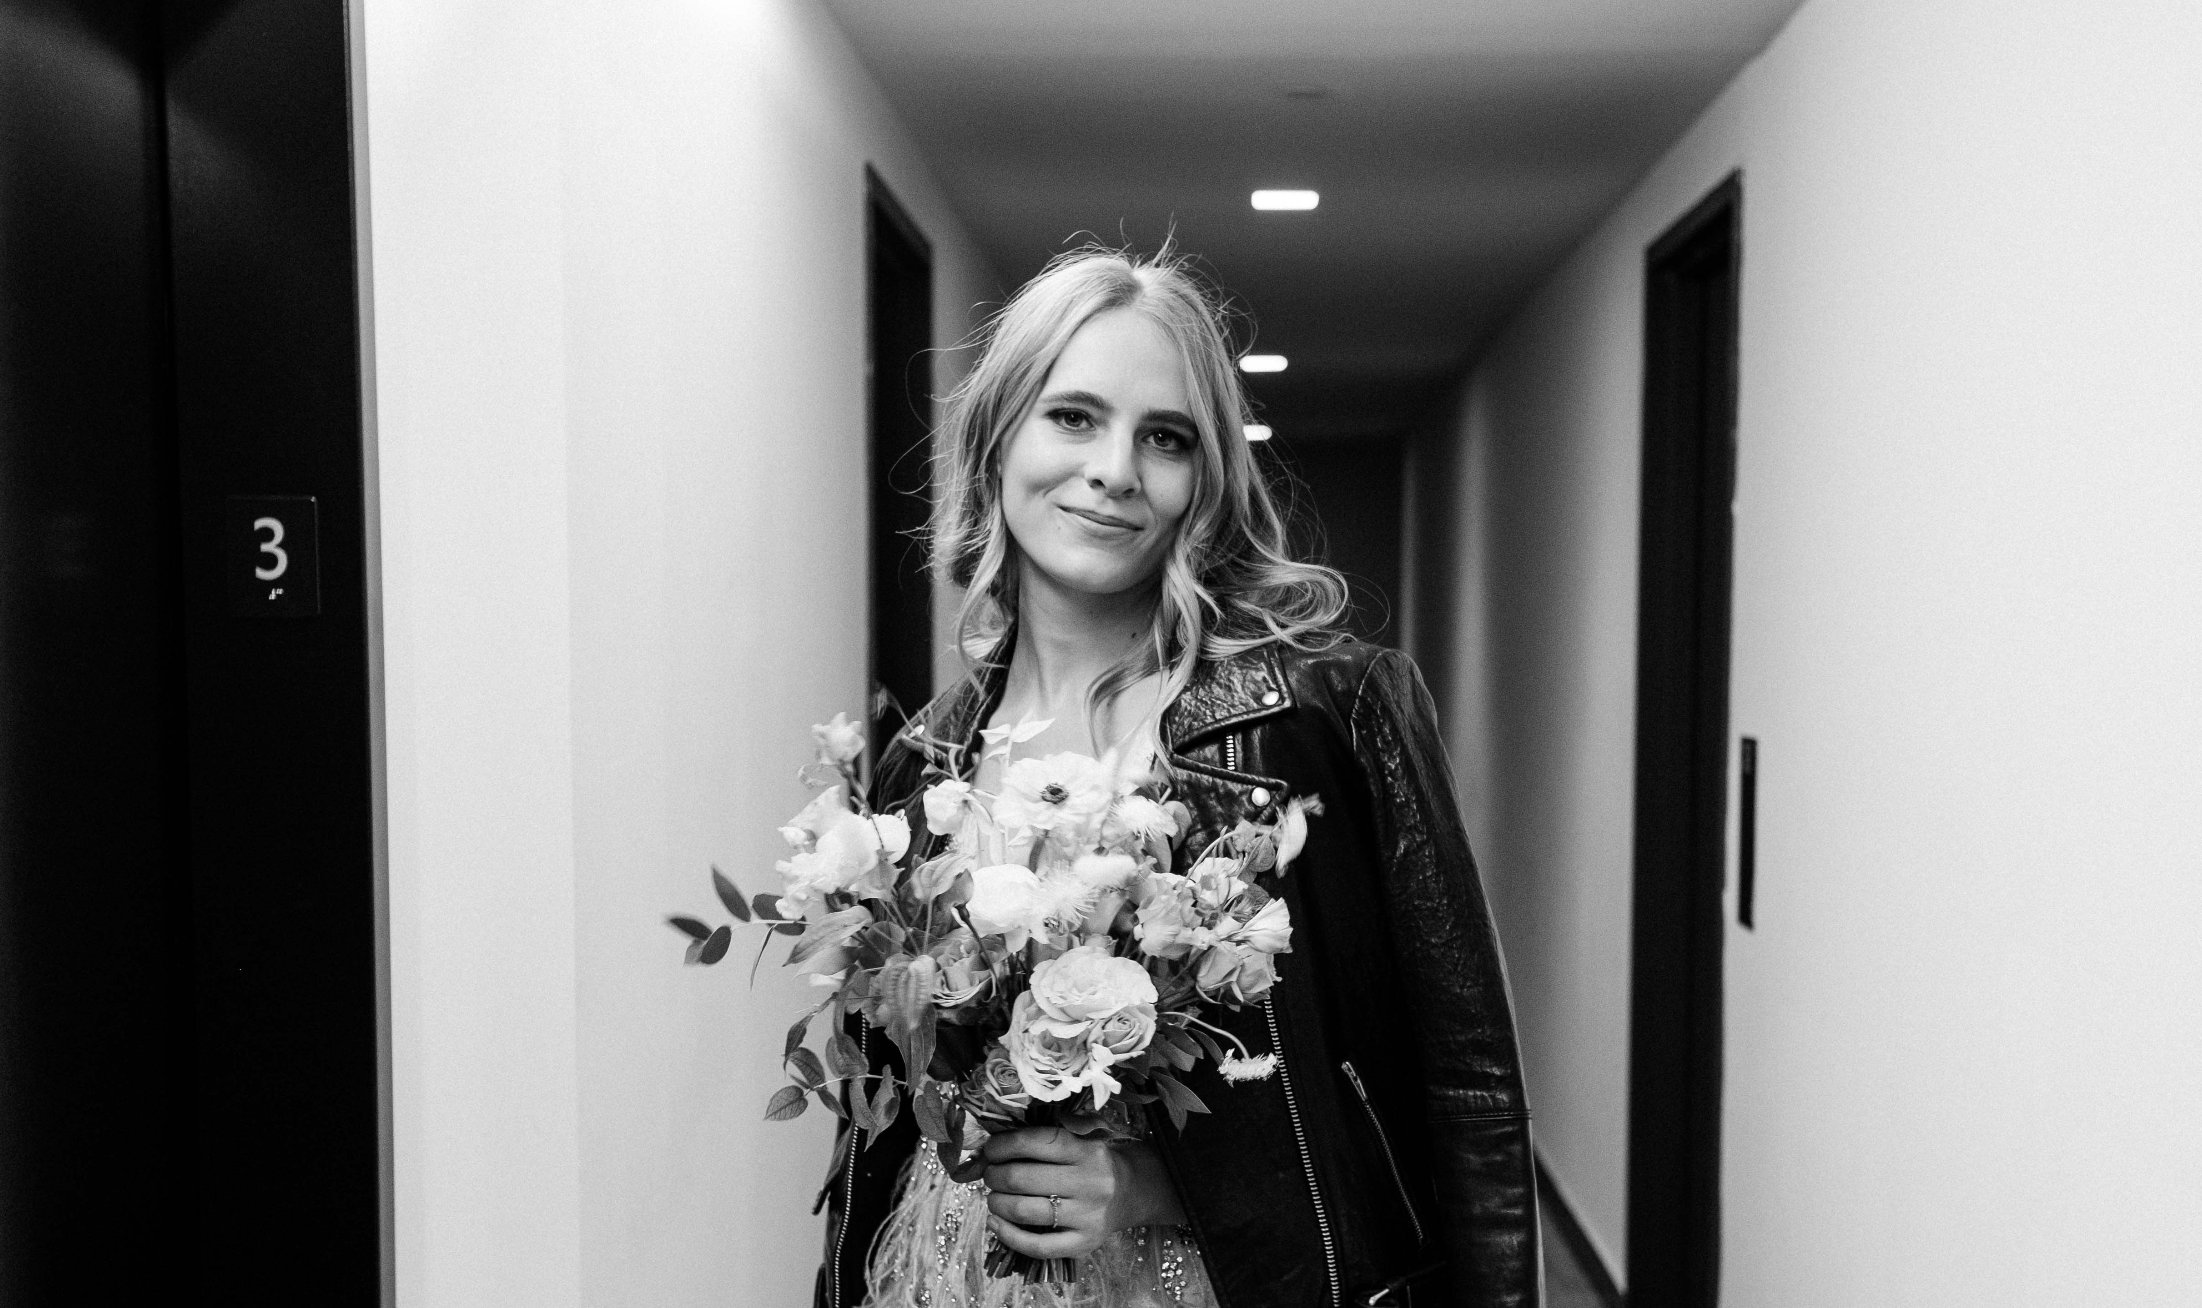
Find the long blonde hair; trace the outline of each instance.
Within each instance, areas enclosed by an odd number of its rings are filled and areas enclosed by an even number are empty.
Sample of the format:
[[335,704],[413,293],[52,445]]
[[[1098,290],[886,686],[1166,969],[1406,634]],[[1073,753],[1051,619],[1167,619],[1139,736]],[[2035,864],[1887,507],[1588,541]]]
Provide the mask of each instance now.
[[1290,557],[1286,523],[1244,434],[1249,412],[1219,298],[1166,246],[1150,259],[1101,246],[1061,254],[1014,295],[974,336],[981,357],[949,397],[934,451],[935,502],[930,533],[934,563],[967,592],[955,623],[958,642],[977,677],[992,660],[1005,660],[1017,610],[1018,558],[1001,501],[1000,472],[1004,447],[1036,401],[1056,361],[1078,329],[1099,313],[1121,308],[1143,313],[1177,343],[1184,360],[1198,438],[1194,495],[1164,564],[1150,641],[1096,679],[1087,699],[1088,719],[1097,727],[1108,704],[1123,690],[1153,672],[1165,675],[1161,703],[1172,703],[1189,683],[1200,659],[1220,659],[1274,642],[1319,649],[1339,642],[1348,596],[1341,573]]

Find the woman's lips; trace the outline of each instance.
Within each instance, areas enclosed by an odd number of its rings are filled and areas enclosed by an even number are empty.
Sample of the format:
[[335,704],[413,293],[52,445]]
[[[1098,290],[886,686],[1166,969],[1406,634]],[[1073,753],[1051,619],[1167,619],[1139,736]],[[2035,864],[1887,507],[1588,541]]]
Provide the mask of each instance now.
[[1067,512],[1102,527],[1116,530],[1131,531],[1141,530],[1140,524],[1121,518],[1095,511],[1068,506],[1057,506]]

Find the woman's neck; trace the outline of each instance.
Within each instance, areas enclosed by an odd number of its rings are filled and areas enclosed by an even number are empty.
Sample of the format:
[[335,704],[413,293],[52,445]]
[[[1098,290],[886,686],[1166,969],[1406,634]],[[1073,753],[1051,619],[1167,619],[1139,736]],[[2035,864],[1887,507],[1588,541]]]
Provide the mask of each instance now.
[[[1120,595],[1093,595],[1056,586],[1027,563],[1020,578],[1017,633],[998,720],[1015,721],[1027,717],[1057,720],[1048,737],[1085,736],[1085,699],[1095,681],[1149,640],[1157,593],[1152,587]],[[1112,729],[1143,716],[1148,705],[1125,703],[1134,716],[1111,712]],[[1087,749],[1107,748],[1111,741],[1092,741]]]

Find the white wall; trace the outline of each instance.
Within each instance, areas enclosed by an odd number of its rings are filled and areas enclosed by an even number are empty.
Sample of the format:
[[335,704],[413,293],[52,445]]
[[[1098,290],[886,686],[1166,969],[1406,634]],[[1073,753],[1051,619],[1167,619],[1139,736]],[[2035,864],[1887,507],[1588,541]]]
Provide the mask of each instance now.
[[2178,0],[1809,0],[1786,30],[1515,318],[1476,368],[1460,404],[1452,732],[1462,748],[1467,803],[1509,951],[1543,1149],[1608,1252],[1623,1250],[1631,744],[1643,249],[1731,168],[1745,172],[1733,728],[1762,739],[1757,931],[1729,930],[1724,1155],[1724,1299],[1733,1305],[2039,1305],[2198,1302],[2202,1295],[2202,565],[2202,12]]
[[864,163],[874,162],[935,242],[940,340],[961,336],[970,304],[997,288],[840,32],[808,0],[492,3],[483,0],[368,0],[365,28],[385,627],[398,1302],[410,1306],[807,1303],[823,1227],[808,1211],[827,1160],[827,1122],[762,1123],[782,1033],[804,995],[770,966],[750,992],[746,961],[684,970],[666,911],[712,909],[707,863],[763,890],[813,721],[862,704],[865,670]]

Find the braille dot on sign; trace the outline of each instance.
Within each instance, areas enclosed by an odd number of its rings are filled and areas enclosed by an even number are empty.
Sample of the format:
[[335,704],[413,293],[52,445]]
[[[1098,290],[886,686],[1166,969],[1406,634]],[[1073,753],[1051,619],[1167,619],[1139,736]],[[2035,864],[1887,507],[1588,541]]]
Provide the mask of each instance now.
[[1270,803],[1272,796],[1266,788],[1257,787],[1251,793],[1249,797],[1252,803],[1258,807],[1265,807]]
[[1275,706],[1279,701],[1281,697],[1278,691],[1273,689],[1262,693],[1261,702],[1264,706]]

